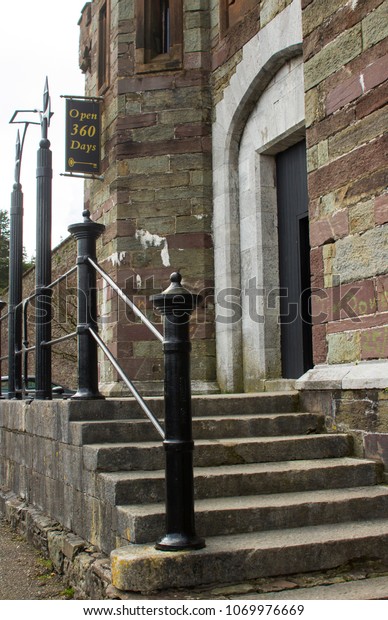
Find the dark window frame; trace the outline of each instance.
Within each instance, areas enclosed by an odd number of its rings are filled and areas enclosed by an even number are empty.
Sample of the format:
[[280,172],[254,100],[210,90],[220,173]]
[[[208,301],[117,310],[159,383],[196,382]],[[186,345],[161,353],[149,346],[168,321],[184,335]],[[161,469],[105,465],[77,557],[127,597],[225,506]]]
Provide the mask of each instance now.
[[98,94],[101,95],[108,89],[110,77],[110,12],[110,0],[105,0],[98,10],[98,46],[97,61],[98,65],[97,70],[97,82]]
[[136,0],[136,72],[141,73],[177,69],[182,67],[183,37],[183,0],[161,0],[158,4],[159,13],[155,9],[155,0]]

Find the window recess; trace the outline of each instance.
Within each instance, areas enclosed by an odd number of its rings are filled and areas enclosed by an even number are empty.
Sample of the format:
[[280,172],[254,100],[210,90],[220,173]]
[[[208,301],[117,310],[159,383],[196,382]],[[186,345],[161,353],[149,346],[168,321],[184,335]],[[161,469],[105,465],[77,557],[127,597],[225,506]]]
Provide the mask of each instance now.
[[182,63],[183,22],[182,11],[182,0],[137,0],[136,7],[136,23],[137,27],[136,40],[136,72],[148,72],[180,68]]

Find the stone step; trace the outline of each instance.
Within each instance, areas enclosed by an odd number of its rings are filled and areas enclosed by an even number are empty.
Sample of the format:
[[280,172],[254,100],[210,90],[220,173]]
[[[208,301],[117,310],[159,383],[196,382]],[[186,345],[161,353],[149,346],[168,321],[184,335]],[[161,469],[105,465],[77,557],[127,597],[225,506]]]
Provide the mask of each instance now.
[[[280,592],[258,593],[249,593],[249,600],[310,600],[388,600],[388,576],[386,576],[358,579],[341,583],[316,586],[303,588],[287,589]],[[246,593],[244,596],[234,596],[233,599],[247,599]]]
[[241,582],[249,579],[329,569],[363,557],[373,557],[388,560],[388,519],[375,519],[370,521],[354,522],[258,532],[248,534],[230,535],[226,541],[224,536],[207,538],[205,549],[189,552],[176,552],[156,551],[153,545],[130,545],[114,550],[111,555],[113,585],[118,589],[145,592],[150,592],[171,587],[190,587],[216,583]]
[[[259,463],[227,466],[194,468],[195,488],[195,498],[225,497],[306,491],[333,488],[342,488],[374,485],[381,481],[382,469],[375,461],[345,457],[333,459],[290,461],[270,463]],[[164,470],[154,471],[124,471],[98,474],[99,490],[103,499],[113,505],[148,503],[164,501]]]
[[[351,438],[344,434],[322,434],[284,437],[246,438],[234,438],[215,440],[197,440],[195,444],[194,457],[194,466],[203,467],[248,463],[314,459],[342,457],[350,454],[351,446]],[[164,468],[165,462],[165,452],[161,442],[144,442],[136,443],[89,444],[84,446],[83,456],[85,468],[92,471],[147,470],[155,470]]]
[[[298,392],[294,391],[287,392],[268,392],[243,394],[192,395],[192,417],[221,415],[226,416],[242,413],[248,415],[257,415],[263,413],[275,413],[296,412],[298,408]],[[74,421],[128,419],[137,419],[143,415],[137,402],[132,398],[110,398],[105,400],[87,401],[68,401],[69,411],[69,420]],[[160,397],[145,397],[145,401],[156,417],[164,418],[164,399]]]
[[[388,486],[373,486],[345,489],[333,489],[316,491],[312,494],[308,492],[288,493],[197,500],[195,504],[196,528],[198,535],[206,538],[216,536],[294,527],[299,527],[385,517],[388,513]],[[117,507],[118,530],[121,537],[131,543],[140,544],[155,542],[164,534],[165,510],[164,502],[163,503],[123,506]]]
[[[200,439],[235,437],[247,437],[310,434],[322,431],[323,419],[320,415],[308,413],[269,413],[271,414],[228,416],[201,416],[193,419],[193,435],[195,440]],[[159,435],[149,420],[136,419],[136,420],[82,421],[71,422],[71,441],[76,445],[107,442],[115,443],[161,440]]]

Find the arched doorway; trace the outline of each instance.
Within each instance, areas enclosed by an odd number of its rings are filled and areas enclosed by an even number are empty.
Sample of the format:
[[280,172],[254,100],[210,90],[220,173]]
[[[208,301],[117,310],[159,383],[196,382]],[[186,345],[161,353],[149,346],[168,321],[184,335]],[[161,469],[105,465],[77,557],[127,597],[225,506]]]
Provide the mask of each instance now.
[[[300,18],[297,3],[293,3],[263,29],[244,49],[243,58],[224,93],[224,98],[216,107],[216,120],[213,129],[214,209],[214,234],[215,250],[217,361],[218,379],[221,389],[228,391],[255,391],[265,389],[267,381],[283,377],[280,318],[280,293],[277,190],[276,185],[276,163],[278,154],[304,139],[304,94]],[[234,311],[239,303],[240,313]],[[231,305],[224,304],[226,298]]]

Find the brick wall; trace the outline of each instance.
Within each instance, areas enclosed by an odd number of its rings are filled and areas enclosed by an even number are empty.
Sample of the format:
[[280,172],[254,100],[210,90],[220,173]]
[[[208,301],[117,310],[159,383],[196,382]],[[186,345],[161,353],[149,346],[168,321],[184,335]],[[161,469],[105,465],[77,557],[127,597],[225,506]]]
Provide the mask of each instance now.
[[388,0],[334,1],[302,0],[305,68],[306,114],[310,208],[310,238],[313,287],[317,290],[312,300],[315,323],[313,330],[315,363],[336,363],[384,358],[388,357],[387,300],[388,255],[387,240],[388,205],[387,184],[387,134],[388,116],[386,106],[388,90]]

